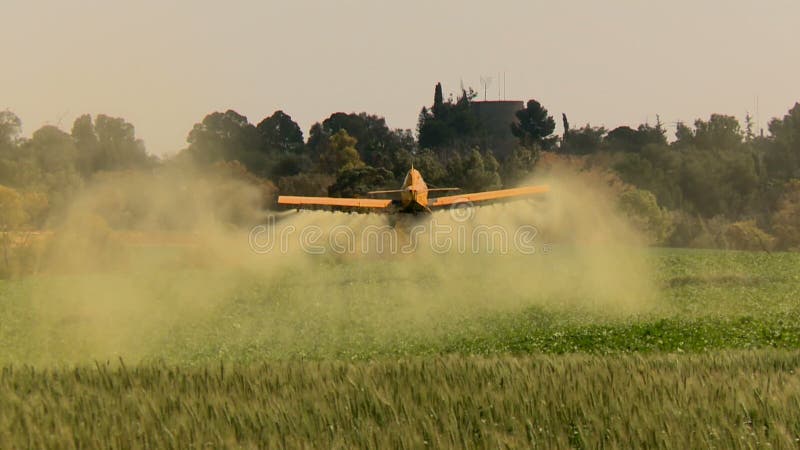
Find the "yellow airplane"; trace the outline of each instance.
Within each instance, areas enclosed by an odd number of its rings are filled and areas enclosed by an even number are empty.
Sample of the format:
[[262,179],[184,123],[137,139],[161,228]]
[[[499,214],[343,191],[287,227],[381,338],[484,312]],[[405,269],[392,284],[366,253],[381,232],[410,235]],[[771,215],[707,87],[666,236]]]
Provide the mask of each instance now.
[[337,208],[361,208],[393,213],[408,213],[429,212],[433,209],[460,204],[469,204],[487,201],[529,196],[548,192],[550,188],[546,185],[525,187],[433,198],[429,198],[429,193],[460,190],[457,188],[428,188],[420,172],[412,167],[405,178],[401,188],[397,190],[375,191],[367,193],[370,195],[399,194],[399,199],[344,198],[322,197],[288,196],[278,196],[278,204],[303,209],[312,209],[328,207]]

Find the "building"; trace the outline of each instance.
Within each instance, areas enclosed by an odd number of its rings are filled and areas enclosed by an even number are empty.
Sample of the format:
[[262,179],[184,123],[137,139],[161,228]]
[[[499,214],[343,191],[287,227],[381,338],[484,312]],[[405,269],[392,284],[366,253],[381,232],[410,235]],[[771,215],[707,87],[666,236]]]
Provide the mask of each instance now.
[[516,100],[500,100],[496,101],[473,101],[469,104],[473,112],[479,120],[485,133],[485,142],[482,143],[486,149],[491,149],[498,160],[502,160],[509,154],[510,154],[518,143],[518,139],[511,133],[511,124],[517,121],[515,114],[518,111],[525,108],[524,102]]

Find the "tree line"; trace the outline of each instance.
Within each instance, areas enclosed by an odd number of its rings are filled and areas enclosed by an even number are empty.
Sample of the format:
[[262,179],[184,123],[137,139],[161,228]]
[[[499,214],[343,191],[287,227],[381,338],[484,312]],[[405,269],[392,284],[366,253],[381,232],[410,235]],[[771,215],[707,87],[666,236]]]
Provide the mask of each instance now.
[[174,156],[161,159],[147,153],[132,124],[121,118],[83,115],[76,119],[69,133],[49,124],[35,131],[30,138],[21,138],[21,120],[10,111],[0,112],[0,227],[4,232],[22,227],[41,228],[58,216],[81,189],[95,177],[121,171],[159,171],[165,167],[186,164],[221,167],[228,172],[266,186],[264,204],[270,206],[276,192],[298,195],[360,196],[371,190],[397,187],[413,162],[432,186],[459,186],[467,192],[511,187],[524,180],[543,161],[564,160],[581,172],[604,171],[623,187],[619,192],[619,207],[646,231],[655,245],[737,248],[759,250],[800,249],[800,104],[769,122],[768,133],[756,133],[749,115],[743,125],[735,117],[717,114],[690,124],[679,123],[673,140],[660,122],[610,128],[592,126],[572,127],[562,114],[563,134],[555,135],[556,121],[545,107],[531,99],[508,126],[515,140],[512,150],[499,157],[492,147],[492,136],[470,107],[476,93],[470,89],[445,99],[441,84],[436,84],[432,104],[421,108],[416,131],[390,128],[383,117],[366,113],[334,113],[311,127],[307,136],[289,115],[280,110],[256,123],[233,110],[208,114],[188,132],[186,147]]

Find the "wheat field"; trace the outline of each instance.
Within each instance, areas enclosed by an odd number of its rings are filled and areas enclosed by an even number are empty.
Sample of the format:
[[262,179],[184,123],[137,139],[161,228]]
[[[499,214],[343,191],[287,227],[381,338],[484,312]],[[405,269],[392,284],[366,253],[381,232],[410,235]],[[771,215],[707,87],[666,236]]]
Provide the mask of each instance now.
[[162,365],[127,367],[121,363],[68,368],[3,367],[0,377],[0,447],[5,448],[356,448],[796,448],[800,442],[800,353],[775,350],[694,355],[606,356],[569,355],[555,356],[442,357],[360,362],[324,361],[286,361],[243,366],[224,365],[196,368]]

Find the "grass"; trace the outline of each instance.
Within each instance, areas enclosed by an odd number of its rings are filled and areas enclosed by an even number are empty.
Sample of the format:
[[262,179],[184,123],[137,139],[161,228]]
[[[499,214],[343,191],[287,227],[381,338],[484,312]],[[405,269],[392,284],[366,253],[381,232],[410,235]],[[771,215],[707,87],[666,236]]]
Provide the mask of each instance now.
[[276,448],[701,448],[796,448],[800,443],[800,353],[766,350],[676,356],[659,354],[602,356],[580,355],[465,357],[454,356],[354,362],[336,361],[276,361],[255,365],[220,365],[197,368],[161,365],[76,367],[59,369],[5,368],[0,374],[0,443],[3,448],[195,448],[199,447]]
[[[105,317],[84,317],[66,306],[68,298],[57,287],[49,290],[54,297],[31,304],[30,297],[42,283],[55,283],[42,278],[0,283],[0,337],[7,346],[0,363],[74,362],[79,355],[83,361],[124,359],[200,365],[224,361],[244,363],[275,359],[358,359],[455,353],[475,355],[550,353],[704,352],[725,349],[800,349],[800,254],[672,250],[653,250],[649,257],[655,268],[658,298],[645,309],[625,315],[557,301],[530,302],[524,305],[488,305],[481,301],[464,301],[463,292],[483,292],[479,277],[468,274],[459,280],[463,290],[451,298],[432,299],[424,295],[447,295],[434,288],[438,278],[424,273],[394,273],[391,263],[376,261],[333,264],[323,261],[311,271],[326,274],[322,281],[302,271],[282,273],[277,281],[239,273],[223,275],[197,270],[143,277],[140,286],[154,302],[147,311],[132,311],[133,318],[107,327],[108,337],[86,333],[102,327]],[[69,287],[81,283],[114,295],[138,275],[64,275]],[[199,293],[185,287],[216,277],[228,280],[231,286],[214,294],[215,301],[198,310],[193,301]],[[420,298],[411,308],[404,301],[419,294]],[[116,342],[112,338],[122,333],[129,342]],[[89,290],[71,293],[72,297],[90,294]],[[96,347],[96,341],[108,342],[108,346]],[[50,318],[52,307],[61,312]]]
[[[301,310],[284,308],[298,293],[291,283],[280,292],[264,292],[255,284],[252,291],[238,293],[237,300],[222,307],[220,315],[197,327],[176,329],[162,348],[168,355],[167,360],[181,359],[183,349],[194,348],[198,351],[189,360],[210,361],[222,358],[243,362],[267,358],[323,358],[360,359],[452,353],[478,355],[543,353],[702,352],[715,350],[767,348],[800,349],[800,254],[763,254],[709,251],[658,250],[651,254],[660,291],[658,300],[643,311],[622,315],[591,308],[548,301],[519,308],[487,307],[454,299],[439,311],[435,305],[427,305],[419,315],[402,315],[400,310],[394,318],[383,312],[386,303],[372,303],[353,297],[346,304],[325,305],[324,294],[305,284],[304,288],[310,295],[318,294],[322,300],[304,304]],[[327,269],[344,271],[336,277],[349,287],[326,286],[325,291],[352,290],[351,283],[361,286],[366,298],[391,298],[391,290],[403,292],[403,280],[382,277],[386,270],[378,265],[350,274],[341,268]],[[275,328],[288,327],[294,330],[287,339]],[[193,344],[199,330],[203,334],[201,346]],[[464,284],[478,283],[464,277]]]

